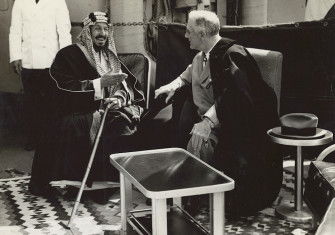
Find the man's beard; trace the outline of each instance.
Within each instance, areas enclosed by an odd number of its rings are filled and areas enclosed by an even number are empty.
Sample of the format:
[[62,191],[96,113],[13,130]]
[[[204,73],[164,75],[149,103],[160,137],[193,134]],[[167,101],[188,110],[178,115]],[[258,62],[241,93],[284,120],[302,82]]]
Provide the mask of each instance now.
[[93,43],[93,47],[96,52],[98,52],[106,48],[106,44],[102,46],[101,46],[94,44]]
[[108,40],[106,40],[104,45],[100,46],[101,45],[95,45],[97,44],[93,42],[93,47],[96,52],[100,51],[106,48],[107,48]]

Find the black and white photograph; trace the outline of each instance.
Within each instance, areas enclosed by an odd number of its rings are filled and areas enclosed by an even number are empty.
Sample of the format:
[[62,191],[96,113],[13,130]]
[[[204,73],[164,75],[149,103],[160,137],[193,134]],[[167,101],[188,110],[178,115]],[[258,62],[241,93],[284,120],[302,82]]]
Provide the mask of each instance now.
[[7,235],[292,235],[335,235],[335,63],[335,0],[0,0],[0,235]]

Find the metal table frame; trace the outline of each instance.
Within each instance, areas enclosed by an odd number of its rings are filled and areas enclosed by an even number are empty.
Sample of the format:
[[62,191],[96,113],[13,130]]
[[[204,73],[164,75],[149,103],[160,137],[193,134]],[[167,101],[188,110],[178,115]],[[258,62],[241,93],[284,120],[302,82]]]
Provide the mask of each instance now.
[[302,192],[303,188],[303,165],[302,146],[314,146],[325,145],[333,140],[333,133],[329,131],[325,130],[326,132],[322,138],[312,139],[292,139],[280,137],[272,135],[272,129],[267,131],[267,133],[273,142],[278,144],[290,146],[297,146],[297,152],[295,162],[295,201],[294,199],[295,205],[293,209],[289,204],[284,204],[276,208],[276,211],[279,215],[288,220],[298,222],[306,222],[312,219],[312,215],[310,211],[307,207],[303,206]]
[[[132,196],[132,184],[143,193],[147,197],[152,199],[152,235],[167,235],[167,211],[166,198],[173,198],[173,201],[176,205],[181,206],[181,197],[186,196],[205,194],[210,194],[210,206],[211,234],[216,235],[224,235],[224,229],[225,218],[224,211],[224,192],[234,189],[234,180],[228,177],[221,172],[210,166],[183,149],[175,148],[164,149],[150,150],[134,152],[113,154],[111,156],[111,162],[120,172],[121,209],[121,224],[122,222],[121,234],[126,234],[127,226],[127,219],[131,204]],[[173,151],[181,151],[185,154],[195,159],[228,180],[228,183],[213,185],[198,187],[186,188],[164,191],[149,191],[115,160],[115,158],[125,157],[130,155],[134,156],[144,154],[149,154],[170,152]]]

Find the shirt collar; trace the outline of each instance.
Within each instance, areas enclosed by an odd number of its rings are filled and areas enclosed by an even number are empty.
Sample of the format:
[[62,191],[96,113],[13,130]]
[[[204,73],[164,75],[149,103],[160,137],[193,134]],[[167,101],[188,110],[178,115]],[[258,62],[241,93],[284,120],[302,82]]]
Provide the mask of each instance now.
[[208,60],[209,56],[209,55],[212,50],[220,40],[222,38],[219,38],[213,45],[207,53],[204,53],[204,54]]

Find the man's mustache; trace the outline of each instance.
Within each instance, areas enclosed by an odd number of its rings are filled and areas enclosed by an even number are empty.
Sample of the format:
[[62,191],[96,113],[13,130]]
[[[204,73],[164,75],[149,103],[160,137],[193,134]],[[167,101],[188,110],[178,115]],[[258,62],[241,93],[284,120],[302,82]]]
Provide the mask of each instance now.
[[96,39],[106,39],[108,37],[102,36],[97,36]]

